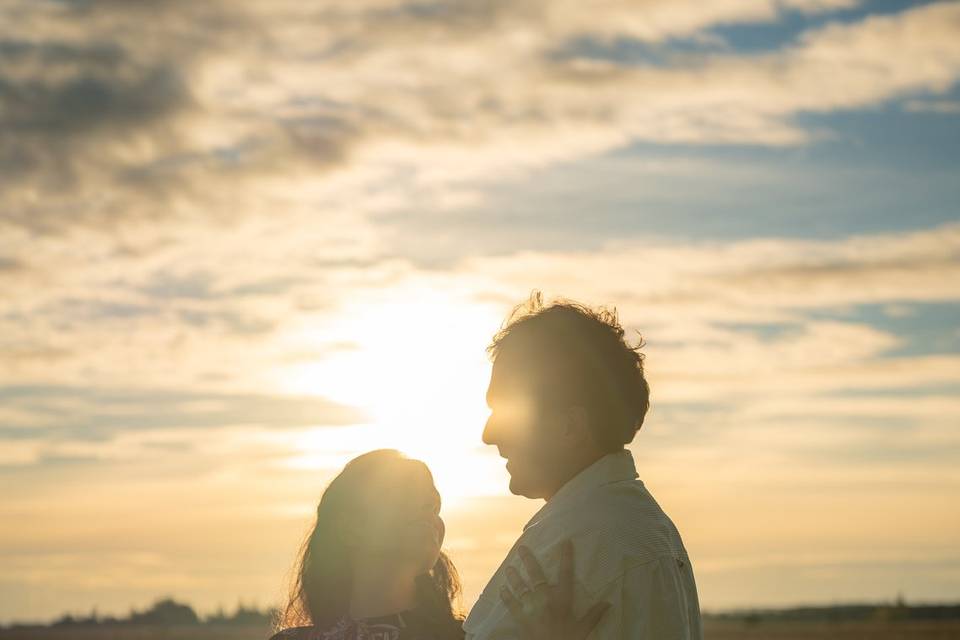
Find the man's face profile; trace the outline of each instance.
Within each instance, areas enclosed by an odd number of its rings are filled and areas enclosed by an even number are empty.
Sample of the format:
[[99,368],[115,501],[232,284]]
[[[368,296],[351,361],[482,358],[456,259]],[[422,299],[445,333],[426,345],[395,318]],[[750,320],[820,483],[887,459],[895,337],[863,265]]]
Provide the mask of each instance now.
[[508,460],[506,467],[510,475],[510,489],[512,493],[530,498],[541,498],[549,496],[552,472],[556,470],[556,459],[554,449],[557,445],[556,439],[551,436],[550,424],[535,393],[534,377],[535,373],[519,352],[504,349],[498,355],[494,363],[486,399],[491,412],[483,433],[483,442],[497,447],[501,456]]

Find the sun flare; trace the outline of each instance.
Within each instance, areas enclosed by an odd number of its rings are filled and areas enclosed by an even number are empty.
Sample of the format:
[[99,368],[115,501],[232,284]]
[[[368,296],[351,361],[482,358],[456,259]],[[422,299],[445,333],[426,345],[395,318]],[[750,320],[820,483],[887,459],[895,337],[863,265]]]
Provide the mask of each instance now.
[[367,418],[362,424],[343,427],[320,427],[308,430],[296,439],[297,454],[288,462],[299,467],[338,467],[363,451],[385,447],[396,448],[429,464],[445,501],[491,492],[491,487],[506,486],[496,475],[503,472],[493,451],[485,451],[480,438],[488,412],[484,398],[491,368],[484,349],[503,318],[501,309],[423,287],[406,287],[385,292],[376,298],[355,302],[322,326],[304,327],[289,338],[303,353],[322,353],[326,355],[284,368],[276,378],[285,392],[314,394],[361,410]]

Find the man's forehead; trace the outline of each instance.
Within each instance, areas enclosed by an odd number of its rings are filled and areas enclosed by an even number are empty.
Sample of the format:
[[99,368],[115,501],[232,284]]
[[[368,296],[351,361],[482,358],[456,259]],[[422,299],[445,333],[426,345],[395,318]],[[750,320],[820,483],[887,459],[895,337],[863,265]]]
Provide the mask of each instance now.
[[502,351],[497,357],[493,365],[487,393],[488,400],[495,396],[503,396],[521,394],[529,392],[532,387],[531,370],[528,359],[522,357],[522,353],[515,351]]

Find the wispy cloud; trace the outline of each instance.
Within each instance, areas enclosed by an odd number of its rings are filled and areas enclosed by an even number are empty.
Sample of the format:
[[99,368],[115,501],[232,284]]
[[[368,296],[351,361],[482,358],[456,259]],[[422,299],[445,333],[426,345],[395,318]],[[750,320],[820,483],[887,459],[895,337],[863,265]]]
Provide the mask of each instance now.
[[920,99],[909,100],[905,105],[905,110],[920,113],[955,114],[960,113],[960,102],[954,100]]

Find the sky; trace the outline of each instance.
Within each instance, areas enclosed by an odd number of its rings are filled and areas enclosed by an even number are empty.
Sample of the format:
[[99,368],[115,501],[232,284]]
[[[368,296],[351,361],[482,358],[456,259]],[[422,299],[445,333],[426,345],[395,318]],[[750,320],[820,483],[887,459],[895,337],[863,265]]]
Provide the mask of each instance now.
[[65,612],[121,614],[170,595],[206,613],[239,603],[279,605],[298,549],[325,485],[350,457],[390,445],[428,462],[444,499],[448,549],[464,577],[467,609],[540,503],[509,495],[502,459],[481,441],[490,364],[484,350],[510,310],[534,290],[615,308],[631,336],[642,341],[653,407],[631,448],[645,484],[677,525],[692,559],[704,610],[839,602],[960,600],[960,110],[960,3],[837,0],[449,1],[158,0],[153,2],[0,0],[0,590],[0,622],[50,620]]

